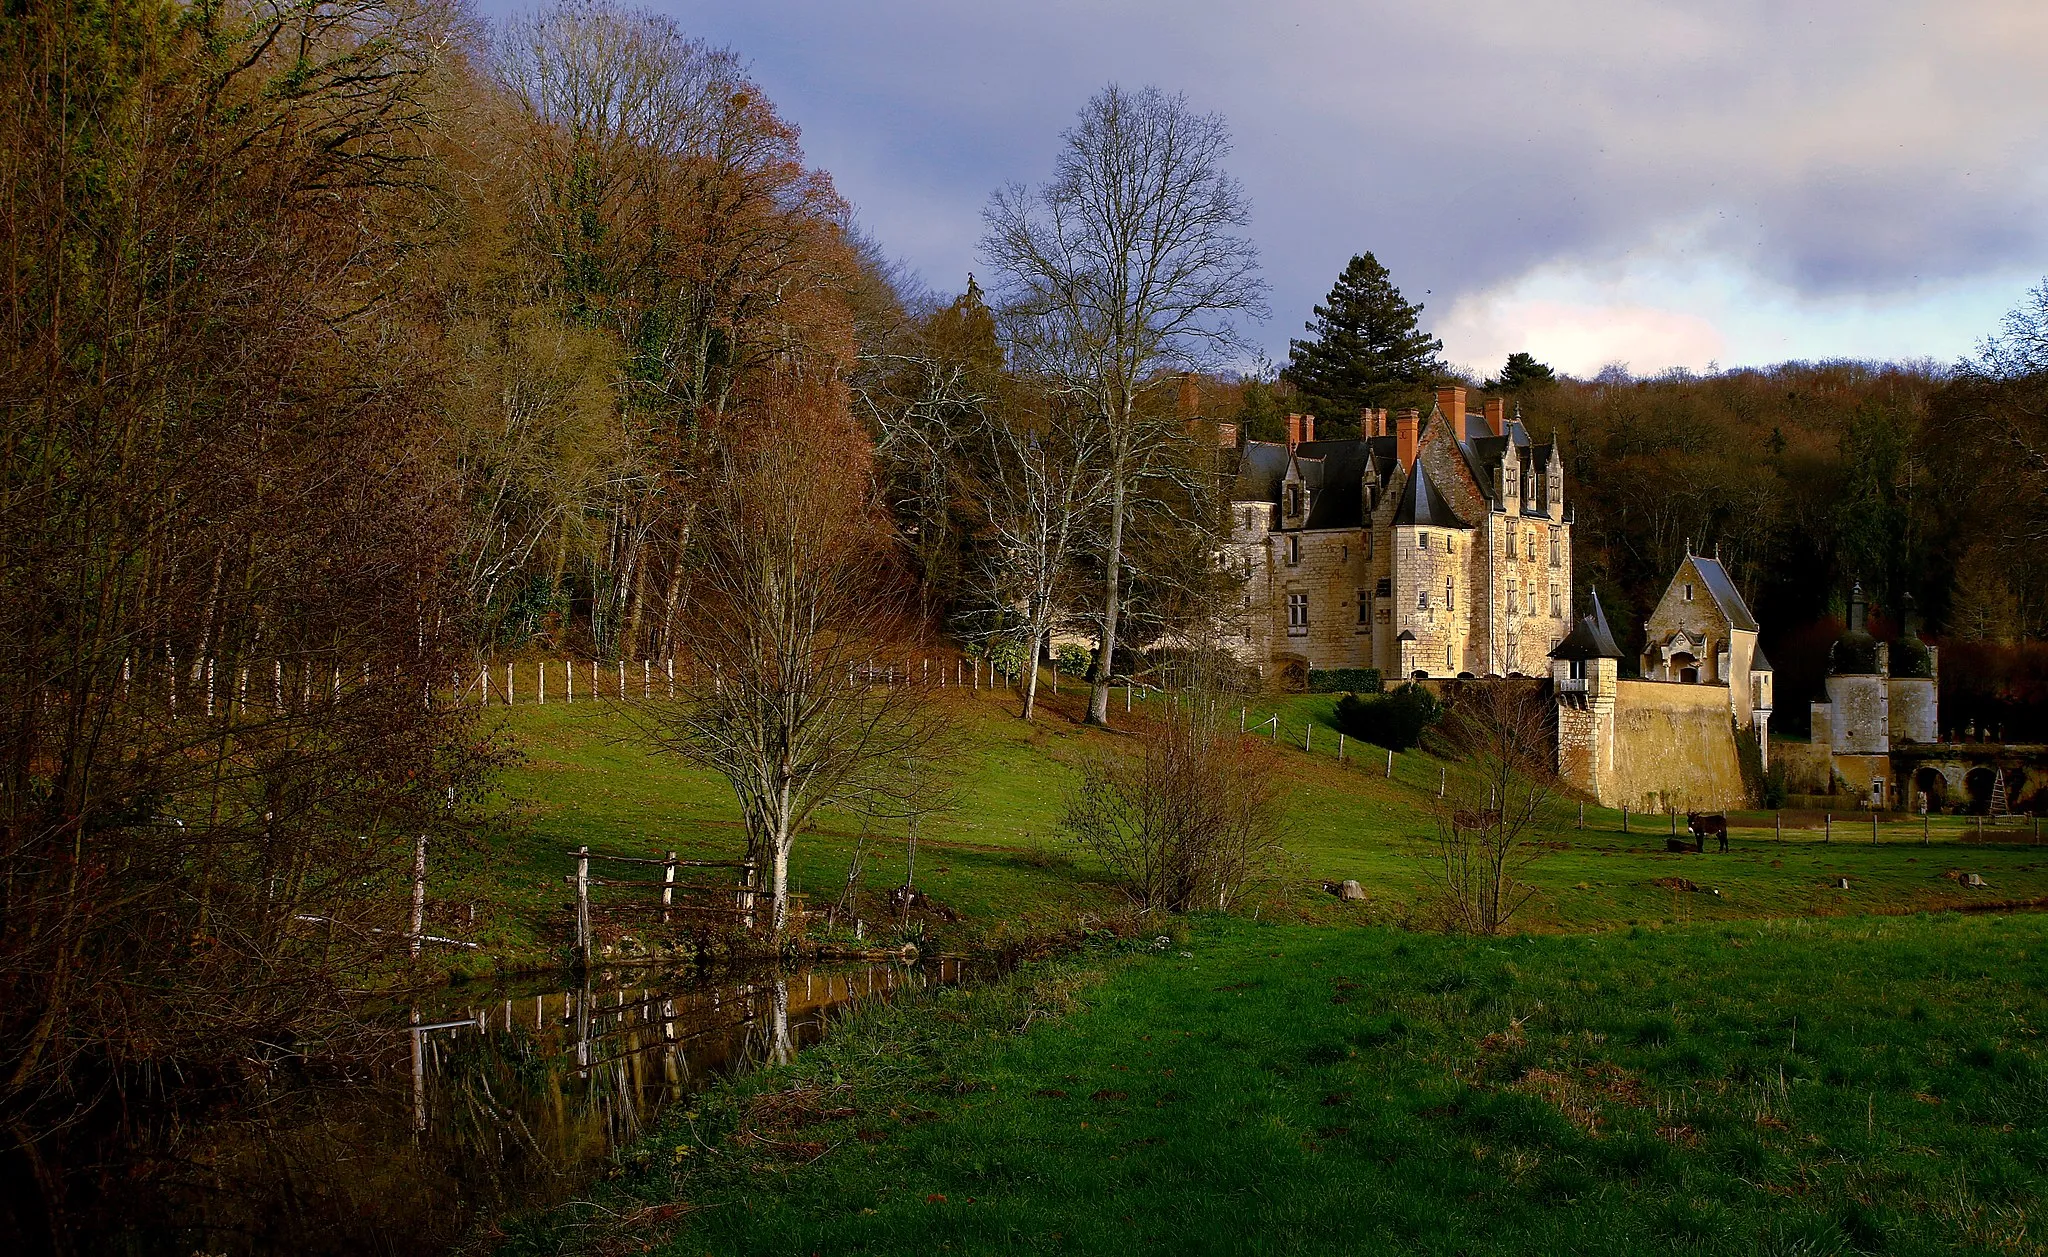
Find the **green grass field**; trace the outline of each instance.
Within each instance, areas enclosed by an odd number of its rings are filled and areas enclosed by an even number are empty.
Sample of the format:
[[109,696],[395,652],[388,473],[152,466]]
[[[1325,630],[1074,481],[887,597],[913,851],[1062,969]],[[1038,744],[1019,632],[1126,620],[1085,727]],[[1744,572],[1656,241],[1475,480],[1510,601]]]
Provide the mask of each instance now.
[[514,1227],[511,1251],[546,1251],[565,1241],[603,1251],[722,1253],[1822,1253],[2048,1252],[2048,1065],[2042,1054],[2048,916],[2029,914],[1736,922],[1490,940],[1206,919],[1161,949],[1044,962],[992,987],[951,991],[856,1018],[792,1066],[758,1073],[705,1096],[630,1155],[595,1204]]
[[[1265,749],[1283,791],[1285,859],[1239,916],[1152,925],[1171,941],[1104,942],[989,984],[863,1011],[793,1064],[719,1084],[624,1157],[593,1203],[510,1224],[508,1250],[700,1253],[1152,1252],[1705,1253],[2048,1252],[2048,1065],[2041,1056],[2048,915],[2009,910],[2048,899],[2048,853],[2025,827],[1986,830],[1958,817],[1916,821],[1839,818],[1829,839],[1819,814],[1741,816],[1730,854],[1666,854],[1664,817],[1621,817],[1561,802],[1527,875],[1536,892],[1510,938],[1454,939],[1408,929],[1431,894],[1431,809],[1450,763],[1371,750],[1339,760],[1330,699],[1301,696],[1246,711],[1247,726],[1279,716]],[[566,849],[732,858],[741,840],[725,784],[632,745],[616,710],[587,705],[514,708],[500,718],[524,760],[504,781],[501,839],[437,864],[436,901],[483,903],[482,929],[505,963],[557,954],[566,939]],[[942,929],[946,945],[1047,934],[1118,906],[1115,883],[1056,835],[1062,796],[1085,758],[1128,746],[1127,735],[1082,729],[1071,692],[1027,728],[998,697],[947,695],[960,729],[959,807],[927,830],[918,883],[964,917]],[[815,904],[838,892],[860,825],[830,815],[800,840],[795,875]],[[903,876],[901,835],[872,834],[862,910],[879,919],[879,894]],[[1352,876],[1369,901],[1341,904],[1320,883]]]
[[[1739,816],[1731,854],[1665,854],[1666,817],[1637,816],[1623,835],[1618,814],[1589,806],[1579,831],[1575,805],[1561,801],[1528,878],[1537,892],[1515,925],[1526,932],[1579,931],[1651,923],[1887,912],[2034,902],[2048,896],[2048,853],[2026,828],[1987,829],[1984,843],[1966,818],[1934,818],[1924,848],[1918,820],[1889,820],[1873,846],[1868,819],[1838,819],[1825,842],[1819,814],[1787,814],[1781,841],[1767,815]],[[510,821],[496,842],[436,862],[431,891],[440,906],[481,905],[477,934],[507,963],[536,963],[561,954],[568,937],[566,875],[572,847],[643,856],[674,848],[687,857],[733,859],[743,846],[736,807],[724,782],[630,743],[630,725],[610,705],[587,703],[494,709],[523,761],[504,778],[502,803]],[[964,916],[944,940],[952,944],[1039,933],[1115,907],[1120,897],[1103,871],[1067,847],[1056,831],[1063,793],[1085,758],[1128,745],[1124,736],[1082,728],[1076,693],[1050,698],[1036,726],[1023,725],[1005,698],[944,696],[959,726],[958,808],[930,823],[919,854],[919,885]],[[1277,713],[1281,737],[1264,739],[1284,795],[1284,859],[1248,909],[1262,918],[1329,923],[1404,922],[1431,893],[1431,810],[1447,764],[1419,751],[1397,755],[1388,778],[1385,751],[1349,745],[1340,764],[1330,697],[1303,696],[1248,709],[1250,727]],[[798,843],[793,874],[813,905],[836,898],[861,829],[855,818],[830,814]],[[901,833],[869,834],[862,915],[880,919],[879,895],[902,880],[905,858]],[[1322,881],[1359,879],[1371,897],[1365,905],[1341,905],[1320,890]],[[1979,873],[1986,887],[1965,889],[1954,874]],[[1661,881],[1692,881],[1701,891],[1674,891]]]

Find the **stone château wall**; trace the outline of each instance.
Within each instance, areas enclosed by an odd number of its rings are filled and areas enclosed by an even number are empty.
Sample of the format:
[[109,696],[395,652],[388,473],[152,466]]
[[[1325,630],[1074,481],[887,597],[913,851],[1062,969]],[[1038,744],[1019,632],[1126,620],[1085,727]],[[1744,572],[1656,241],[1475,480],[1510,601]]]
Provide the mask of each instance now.
[[1719,810],[1747,804],[1726,685],[1624,680],[1618,682],[1614,712],[1614,800],[1642,810]]

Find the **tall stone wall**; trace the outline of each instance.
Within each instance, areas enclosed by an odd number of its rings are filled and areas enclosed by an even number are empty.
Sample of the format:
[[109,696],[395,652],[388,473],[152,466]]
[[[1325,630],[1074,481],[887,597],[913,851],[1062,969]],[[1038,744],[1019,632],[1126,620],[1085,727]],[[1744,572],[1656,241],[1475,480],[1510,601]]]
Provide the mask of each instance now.
[[1889,726],[1892,739],[1895,743],[1933,743],[1939,741],[1937,715],[1937,681],[1933,678],[1909,677],[1889,677],[1887,681]]
[[1618,682],[1614,716],[1614,781],[1611,802],[1647,810],[1718,810],[1747,804],[1726,686],[1625,680]]

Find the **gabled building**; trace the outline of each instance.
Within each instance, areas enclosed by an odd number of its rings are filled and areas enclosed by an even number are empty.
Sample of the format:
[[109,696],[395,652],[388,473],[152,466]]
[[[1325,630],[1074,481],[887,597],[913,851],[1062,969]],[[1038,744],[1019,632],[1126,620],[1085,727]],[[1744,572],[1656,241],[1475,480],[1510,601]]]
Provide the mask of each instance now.
[[1752,731],[1767,764],[1768,758],[1768,723],[1773,704],[1773,669],[1757,644],[1758,624],[1718,556],[1693,555],[1688,544],[1686,555],[1645,626],[1645,647],[1640,659],[1640,675],[1644,680],[1725,686],[1730,712],[1738,727]]
[[1565,501],[1561,458],[1553,444],[1536,442],[1500,400],[1468,413],[1464,388],[1445,388],[1430,412],[1367,410],[1357,440],[1317,441],[1314,416],[1290,416],[1286,442],[1243,442],[1227,484],[1231,527],[1222,560],[1245,578],[1241,616],[1230,646],[1264,672],[1373,666],[1389,677],[1545,676],[1549,652],[1565,637],[1572,616],[1571,512]]

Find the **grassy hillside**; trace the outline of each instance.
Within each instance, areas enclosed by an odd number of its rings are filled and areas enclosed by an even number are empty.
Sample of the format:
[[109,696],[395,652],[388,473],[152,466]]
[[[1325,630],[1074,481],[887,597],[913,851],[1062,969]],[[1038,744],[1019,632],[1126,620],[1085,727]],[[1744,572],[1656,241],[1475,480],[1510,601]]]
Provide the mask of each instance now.
[[[1781,841],[1767,816],[1742,817],[1730,855],[1669,855],[1662,851],[1666,817],[1636,817],[1624,835],[1617,814],[1588,807],[1582,832],[1571,803],[1561,803],[1530,877],[1539,892],[1517,925],[1540,933],[1602,929],[1638,924],[1900,911],[2048,898],[2048,847],[2033,846],[2030,829],[1991,830],[1980,844],[1971,823],[1937,817],[1924,848],[1918,822],[1888,823],[1873,847],[1868,822],[1839,821],[1825,842],[1819,814],[1788,814]],[[567,943],[567,851],[577,846],[642,856],[670,849],[701,858],[734,858],[742,845],[736,807],[724,782],[631,744],[629,725],[607,704],[499,708],[501,731],[524,756],[502,788],[509,823],[499,839],[470,852],[437,854],[430,880],[438,918],[459,918],[479,904],[475,935],[513,961],[547,959]],[[1122,736],[1081,728],[1077,694],[1052,699],[1037,725],[1025,726],[1005,700],[985,693],[978,697],[945,696],[959,724],[958,808],[929,825],[919,860],[919,885],[963,915],[950,940],[1035,933],[1114,906],[1118,897],[1102,870],[1070,850],[1055,832],[1063,792],[1084,759],[1129,745]],[[1245,714],[1248,727],[1278,715],[1280,736],[1264,735],[1272,770],[1283,783],[1285,861],[1251,906],[1263,921],[1399,922],[1430,894],[1431,809],[1444,774],[1458,770],[1418,751],[1397,755],[1389,778],[1385,752],[1350,744],[1340,764],[1330,698],[1312,695],[1253,707]],[[795,882],[815,904],[836,897],[861,828],[853,817],[829,816],[797,845]],[[870,834],[863,915],[880,920],[879,894],[904,876],[901,834]],[[1371,898],[1365,905],[1341,905],[1320,890],[1322,880],[1360,879]],[[1986,888],[1966,890],[1953,875],[1978,872]],[[1674,877],[1703,888],[1673,891]]]
[[1492,940],[1211,920],[1145,954],[1075,958],[857,1019],[796,1063],[719,1089],[665,1122],[591,1207],[515,1228],[513,1251],[550,1251],[564,1239],[602,1251],[721,1252],[1714,1253],[2043,1252],[2048,1160],[2048,1063],[2042,1055],[2048,916],[1949,916],[1712,924]]

